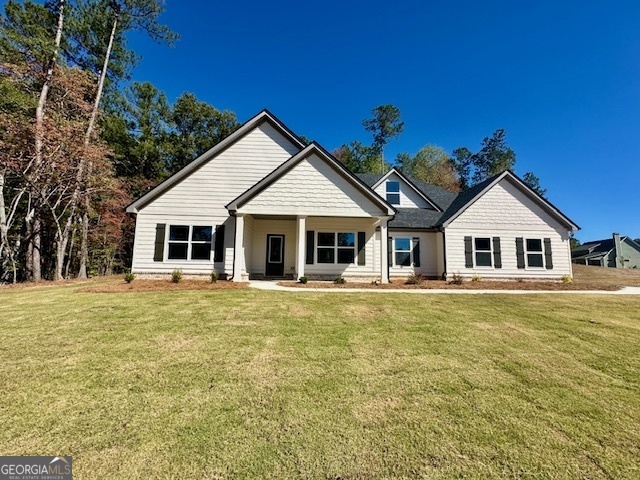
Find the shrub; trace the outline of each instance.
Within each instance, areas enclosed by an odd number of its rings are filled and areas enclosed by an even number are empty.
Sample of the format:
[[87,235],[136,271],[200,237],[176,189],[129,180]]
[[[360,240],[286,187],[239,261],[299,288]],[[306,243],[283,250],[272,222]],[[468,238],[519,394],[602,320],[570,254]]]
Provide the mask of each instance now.
[[136,277],[135,275],[129,272],[130,273],[126,273],[123,278],[126,283],[131,283]]
[[219,278],[219,272],[218,274],[217,270],[213,269],[210,274],[210,277],[211,283],[217,283],[217,282]]
[[182,279],[182,271],[179,269],[174,269],[171,275],[171,281],[174,283],[179,283]]
[[405,284],[410,285],[420,285],[423,283],[424,279],[420,274],[415,273],[411,275],[406,279]]
[[451,277],[450,283],[458,285],[460,285],[463,283],[464,279],[459,273],[453,273]]
[[482,278],[479,274],[475,273],[474,273],[471,279],[474,282],[478,282],[482,280]]
[[299,282],[302,284],[307,284],[308,282],[308,277],[304,276],[302,276],[299,278]]
[[339,276],[334,279],[334,284],[344,284],[346,283],[346,279],[344,277],[340,276]]
[[573,280],[570,275],[566,274],[565,274],[561,277],[561,281],[566,284],[570,284],[573,283]]

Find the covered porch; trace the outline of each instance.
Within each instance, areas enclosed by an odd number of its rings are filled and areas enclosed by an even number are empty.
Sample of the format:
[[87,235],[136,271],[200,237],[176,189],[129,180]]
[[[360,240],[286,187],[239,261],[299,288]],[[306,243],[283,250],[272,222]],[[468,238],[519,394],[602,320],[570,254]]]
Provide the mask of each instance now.
[[388,222],[391,216],[350,217],[264,214],[256,213],[252,214],[236,212],[235,219],[233,281],[246,281],[252,278],[283,278],[298,279],[305,276],[311,279],[322,279],[331,280],[338,276],[379,281],[385,283],[389,282],[388,248]]

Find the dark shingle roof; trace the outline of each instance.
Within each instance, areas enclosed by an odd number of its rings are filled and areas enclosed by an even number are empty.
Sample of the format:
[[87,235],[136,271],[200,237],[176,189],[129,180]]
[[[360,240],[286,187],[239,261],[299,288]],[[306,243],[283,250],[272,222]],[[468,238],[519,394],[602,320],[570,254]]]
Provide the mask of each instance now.
[[397,212],[394,218],[388,224],[389,228],[434,228],[442,214],[442,213],[438,211],[430,209],[412,208],[396,208]]

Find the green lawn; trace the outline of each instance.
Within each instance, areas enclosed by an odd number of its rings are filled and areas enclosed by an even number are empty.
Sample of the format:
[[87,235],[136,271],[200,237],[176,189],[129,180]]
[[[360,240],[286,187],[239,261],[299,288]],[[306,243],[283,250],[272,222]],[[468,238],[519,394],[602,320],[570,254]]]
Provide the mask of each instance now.
[[407,478],[640,478],[640,297],[565,295],[543,296],[284,293],[247,290],[101,294],[76,292],[77,286],[0,290],[0,453],[6,455],[73,454],[75,478],[311,478],[334,479]]

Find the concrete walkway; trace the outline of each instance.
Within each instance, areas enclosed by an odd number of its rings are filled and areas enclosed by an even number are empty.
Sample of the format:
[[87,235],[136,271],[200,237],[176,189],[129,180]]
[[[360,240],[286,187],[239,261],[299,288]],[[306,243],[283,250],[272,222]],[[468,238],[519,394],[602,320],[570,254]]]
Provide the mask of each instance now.
[[345,288],[317,288],[287,287],[278,285],[278,281],[263,281],[253,280],[248,283],[250,287],[262,290],[294,292],[337,293],[400,293],[425,294],[587,294],[610,295],[640,295],[640,287],[625,287],[616,291],[592,290],[568,290],[564,291],[550,290],[518,290],[464,289],[389,289]]

